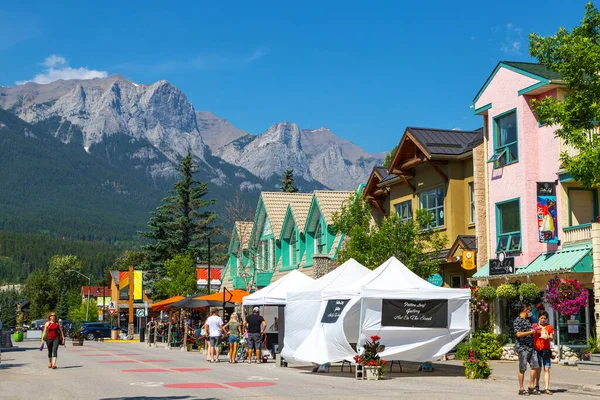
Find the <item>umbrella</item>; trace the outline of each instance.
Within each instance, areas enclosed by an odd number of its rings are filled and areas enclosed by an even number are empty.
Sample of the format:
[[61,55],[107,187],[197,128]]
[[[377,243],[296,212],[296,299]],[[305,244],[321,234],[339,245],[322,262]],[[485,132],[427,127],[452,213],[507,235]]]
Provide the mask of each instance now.
[[[241,303],[243,298],[244,297],[249,295],[249,293],[239,289],[236,289],[231,291],[226,290],[225,295],[225,301],[236,303]],[[224,294],[223,292],[218,292],[212,294],[199,297],[196,298],[202,300],[207,300],[211,301],[212,300],[216,301],[223,302]]]
[[[172,303],[167,307],[174,308],[191,308],[214,307],[223,307],[223,301],[206,300],[202,300],[198,298],[199,294],[195,294],[176,302]],[[235,305],[231,303],[226,303],[224,307],[234,307]]]
[[150,307],[155,311],[160,311],[165,309],[169,307],[172,303],[185,299],[183,296],[174,296],[174,297],[153,303]]

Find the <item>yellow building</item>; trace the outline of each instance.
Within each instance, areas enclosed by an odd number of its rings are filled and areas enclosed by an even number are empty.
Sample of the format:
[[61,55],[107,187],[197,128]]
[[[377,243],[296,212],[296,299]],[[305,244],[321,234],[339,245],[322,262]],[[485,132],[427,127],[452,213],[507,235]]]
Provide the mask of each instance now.
[[[434,217],[433,228],[446,235],[448,239],[448,247],[441,253],[442,261],[440,271],[445,286],[454,287],[461,287],[476,270],[475,262],[477,246],[475,227],[475,187],[473,169],[473,149],[482,144],[482,130],[468,131],[431,129],[408,127],[388,167],[377,167],[373,170],[364,192],[373,207],[385,216],[395,212],[404,220],[411,220],[419,209],[427,209]],[[466,270],[463,266],[463,255],[466,264],[471,263]]]

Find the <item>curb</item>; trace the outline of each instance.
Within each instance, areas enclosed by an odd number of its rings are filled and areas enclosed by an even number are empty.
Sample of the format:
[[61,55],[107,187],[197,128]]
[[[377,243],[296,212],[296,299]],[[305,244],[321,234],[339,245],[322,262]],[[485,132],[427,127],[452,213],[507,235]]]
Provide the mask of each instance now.
[[120,340],[104,339],[103,342],[108,343],[140,343],[139,340]]

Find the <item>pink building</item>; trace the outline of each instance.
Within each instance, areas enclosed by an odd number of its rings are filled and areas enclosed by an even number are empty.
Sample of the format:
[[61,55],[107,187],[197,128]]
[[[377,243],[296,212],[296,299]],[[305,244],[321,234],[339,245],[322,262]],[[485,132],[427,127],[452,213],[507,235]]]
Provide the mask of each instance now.
[[[593,289],[594,255],[600,273],[600,250],[592,252],[592,240],[596,234],[600,246],[600,224],[594,224],[599,214],[598,191],[582,189],[561,166],[560,157],[561,151],[569,151],[554,134],[555,127],[545,125],[531,109],[530,100],[552,96],[562,100],[566,94],[566,87],[559,74],[539,64],[516,62],[500,62],[476,95],[472,105],[475,114],[483,116],[484,134],[484,153],[475,171],[476,186],[483,204],[476,224],[479,241],[485,241],[488,254],[479,254],[480,268],[473,277],[494,286],[507,282],[534,282],[542,292],[549,278],[557,274],[575,277],[588,288]],[[560,340],[572,346],[584,345],[599,311],[593,314],[593,300],[570,324],[579,326],[568,329],[567,322],[560,317],[561,329]],[[505,302],[498,305],[505,313],[499,313],[496,323],[498,330],[510,330],[512,315]],[[490,268],[490,263],[499,266],[495,260],[502,251],[509,258],[514,258],[514,269]],[[554,190],[556,198],[538,196],[538,183],[546,183],[545,189]],[[477,185],[478,178],[483,184]]]

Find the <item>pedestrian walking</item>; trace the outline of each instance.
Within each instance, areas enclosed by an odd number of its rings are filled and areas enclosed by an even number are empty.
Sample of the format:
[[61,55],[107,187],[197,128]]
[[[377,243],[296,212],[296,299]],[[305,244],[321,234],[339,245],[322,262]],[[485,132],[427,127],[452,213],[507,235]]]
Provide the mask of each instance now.
[[[519,370],[518,374],[519,388],[518,394],[527,396],[531,394],[541,394],[536,390],[534,385],[539,371],[538,357],[534,347],[534,336],[535,332],[529,319],[531,316],[531,306],[527,304],[523,304],[519,315],[514,321],[513,327],[516,334],[516,339],[515,350],[517,351],[519,360]],[[529,390],[524,390],[524,377],[528,362],[531,369],[530,375]]]
[[229,348],[229,363],[236,363],[236,357],[238,349],[238,345],[242,332],[242,328],[240,324],[236,313],[232,313],[231,317],[228,323],[224,325],[222,329],[224,334],[229,336],[228,340]]
[[219,362],[219,348],[221,343],[222,335],[222,331],[221,329],[223,324],[222,320],[218,315],[218,310],[214,309],[211,316],[207,319],[205,325],[205,329],[208,334],[209,338],[209,352],[208,357],[211,363]]
[[[534,326],[535,331],[534,338],[534,346],[536,350],[539,364],[542,369],[543,366],[544,372],[544,383],[545,389],[541,393],[549,395],[553,394],[549,389],[550,373],[552,354],[550,343],[553,339],[553,334],[554,332],[552,327],[548,322],[549,317],[547,311],[542,311],[539,315],[539,322],[537,326]],[[539,385],[541,374],[541,369],[537,375],[535,389],[539,391]]]
[[57,322],[55,313],[51,312],[48,317],[49,321],[44,324],[44,327],[41,340],[42,344],[45,340],[48,351],[48,368],[56,369],[57,354],[59,345],[64,345],[65,339],[63,330],[61,325]]
[[262,336],[264,335],[266,327],[266,322],[263,317],[259,315],[259,307],[253,307],[253,314],[246,316],[245,327],[248,332],[247,346],[248,350],[248,363],[251,363],[254,350],[256,353],[256,363],[260,363],[260,356],[262,345]]

